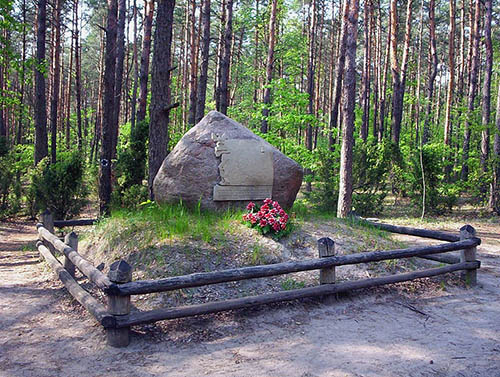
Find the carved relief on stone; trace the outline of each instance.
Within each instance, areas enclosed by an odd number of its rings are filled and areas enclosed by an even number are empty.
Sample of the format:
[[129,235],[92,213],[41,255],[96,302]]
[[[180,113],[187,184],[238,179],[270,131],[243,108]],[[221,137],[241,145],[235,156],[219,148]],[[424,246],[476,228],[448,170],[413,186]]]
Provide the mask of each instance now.
[[221,161],[219,165],[219,170],[221,181],[214,186],[213,200],[218,201],[261,200],[272,196],[272,192],[274,171],[273,166],[273,154],[272,150],[260,141],[249,139],[224,139],[223,135],[219,137],[213,134],[212,137],[216,142],[215,153],[216,157],[220,157]]

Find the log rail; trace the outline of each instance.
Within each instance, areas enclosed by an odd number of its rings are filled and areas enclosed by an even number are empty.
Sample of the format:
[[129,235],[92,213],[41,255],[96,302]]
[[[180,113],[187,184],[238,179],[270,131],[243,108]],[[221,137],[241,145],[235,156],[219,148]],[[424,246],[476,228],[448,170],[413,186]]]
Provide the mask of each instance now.
[[[129,333],[132,326],[170,319],[206,314],[310,297],[325,296],[348,291],[407,281],[464,270],[463,279],[468,285],[475,286],[477,279],[477,270],[480,266],[480,262],[476,260],[476,248],[482,241],[475,236],[475,229],[468,224],[460,229],[460,235],[435,231],[368,222],[369,225],[386,231],[436,239],[448,242],[438,245],[392,250],[366,252],[339,256],[335,255],[335,242],[327,237],[318,240],[319,258],[306,260],[247,267],[192,274],[161,279],[132,281],[132,267],[125,261],[117,261],[111,265],[109,273],[105,275],[77,252],[78,238],[74,231],[67,235],[64,243],[53,233],[54,227],[92,225],[96,220],[73,220],[70,226],[68,222],[54,221],[49,211],[43,213],[43,224],[36,224],[40,241],[37,246],[40,253],[55,272],[73,297],[87,309],[106,330],[108,344],[115,347],[123,347],[129,345]],[[163,308],[147,311],[130,311],[130,299],[131,295],[161,292],[227,282],[266,277],[308,270],[320,270],[319,281],[321,285],[304,288],[195,305],[171,308]],[[335,281],[335,269],[339,266],[412,257],[417,257],[435,260],[449,264],[443,267],[438,267],[406,273],[346,282]],[[106,294],[107,306],[103,305],[78,284],[74,277],[75,267],[101,290]],[[65,259],[63,265],[53,256],[56,251],[61,253]],[[460,250],[460,257],[441,253]]]

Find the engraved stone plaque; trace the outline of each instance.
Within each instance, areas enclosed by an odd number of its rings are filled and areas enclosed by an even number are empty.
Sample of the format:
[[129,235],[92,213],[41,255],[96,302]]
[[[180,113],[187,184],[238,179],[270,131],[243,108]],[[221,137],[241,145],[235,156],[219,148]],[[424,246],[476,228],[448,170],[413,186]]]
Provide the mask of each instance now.
[[247,139],[227,139],[214,137],[217,142],[215,150],[216,157],[220,157],[219,172],[222,180],[214,187],[213,197],[214,201],[261,200],[272,196],[272,192],[274,171],[273,168],[273,154],[272,150],[260,141]]

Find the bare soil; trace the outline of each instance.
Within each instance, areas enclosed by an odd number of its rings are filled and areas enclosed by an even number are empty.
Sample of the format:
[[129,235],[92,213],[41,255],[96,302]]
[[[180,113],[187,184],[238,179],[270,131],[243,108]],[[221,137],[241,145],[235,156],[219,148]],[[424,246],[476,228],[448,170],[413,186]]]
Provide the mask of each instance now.
[[[499,224],[473,223],[483,241],[477,252],[482,265],[478,275],[478,287],[466,289],[455,275],[440,279],[425,279],[409,283],[358,292],[321,302],[317,300],[308,300],[180,320],[169,321],[134,329],[130,346],[125,349],[116,349],[106,346],[104,332],[86,312],[72,299],[39,259],[34,246],[36,241],[34,225],[20,222],[0,223],[0,376],[294,376],[500,376],[500,228]],[[397,237],[406,242],[431,242],[404,236]]]

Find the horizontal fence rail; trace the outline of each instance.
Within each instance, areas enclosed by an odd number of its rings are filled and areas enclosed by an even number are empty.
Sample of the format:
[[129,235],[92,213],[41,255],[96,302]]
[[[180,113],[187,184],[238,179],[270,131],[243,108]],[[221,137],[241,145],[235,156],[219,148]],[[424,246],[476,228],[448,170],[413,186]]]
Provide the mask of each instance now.
[[459,263],[460,261],[460,257],[454,255],[448,254],[443,254],[439,255],[426,255],[420,256],[420,258],[435,261],[442,263],[451,264]]
[[460,236],[446,232],[431,230],[422,229],[402,226],[398,226],[382,223],[378,223],[370,221],[362,220],[371,226],[379,229],[394,233],[417,236],[420,237],[452,242],[458,241],[460,240]]
[[465,262],[443,267],[424,270],[408,273],[354,281],[323,285],[286,291],[234,299],[218,302],[209,303],[176,308],[165,308],[142,312],[135,312],[126,317],[121,318],[117,320],[117,327],[127,327],[133,325],[145,324],[168,319],[172,319],[231,310],[284,301],[290,301],[303,298],[334,294],[359,289],[413,280],[419,278],[430,277],[460,270],[474,269],[479,268],[479,261],[473,262]]
[[41,239],[49,243],[58,251],[64,255],[91,281],[99,288],[105,292],[113,292],[116,287],[108,278],[108,277],[96,268],[89,262],[78,254],[75,250],[63,242],[43,226],[43,224],[37,224],[38,233]]
[[341,256],[335,256],[309,260],[248,267],[218,271],[192,274],[156,280],[149,280],[135,281],[117,286],[118,295],[132,295],[166,291],[219,283],[265,277],[310,270],[321,269],[328,267],[338,266],[412,257],[447,252],[476,246],[480,244],[480,239],[476,238],[469,239],[441,245],[411,248],[396,250],[367,252]]
[[66,227],[83,226],[87,226],[95,224],[97,221],[97,219],[76,219],[72,220],[54,220],[54,226],[60,228]]
[[104,306],[95,299],[75,281],[69,273],[52,254],[49,249],[40,242],[36,245],[40,253],[55,272],[73,297],[93,315],[95,319],[105,327],[116,327],[116,320],[114,316],[107,312]]
[[[73,232],[67,234],[63,243],[54,233],[54,227],[91,225],[97,220],[91,219],[54,221],[52,215],[48,210],[42,214],[43,224],[36,224],[40,241],[37,246],[40,253],[55,272],[73,297],[87,309],[106,330],[107,344],[116,347],[128,346],[131,326],[164,320],[212,313],[310,297],[321,296],[435,276],[461,270],[465,271],[463,278],[466,283],[472,286],[476,284],[477,269],[480,268],[480,262],[476,260],[476,247],[481,244],[481,239],[475,237],[475,229],[469,225],[462,227],[459,235],[379,223],[367,222],[370,226],[391,232],[430,238],[449,242],[438,245],[392,250],[366,252],[339,256],[335,255],[335,242],[329,238],[321,238],[318,242],[319,259],[305,260],[198,273],[155,280],[132,281],[132,267],[125,260],[117,261],[110,265],[108,276],[104,274],[78,253],[78,236]],[[188,306],[131,312],[131,295],[161,292],[227,282],[280,275],[308,270],[320,270],[319,278],[320,286],[310,287]],[[444,267],[440,267],[400,274],[354,281],[340,282],[336,281],[335,268],[339,266],[404,258],[419,257],[450,264]],[[103,305],[78,284],[74,277],[76,268],[106,294],[107,307]],[[55,250],[64,255],[64,266],[52,255]],[[460,257],[442,253],[460,250]]]

